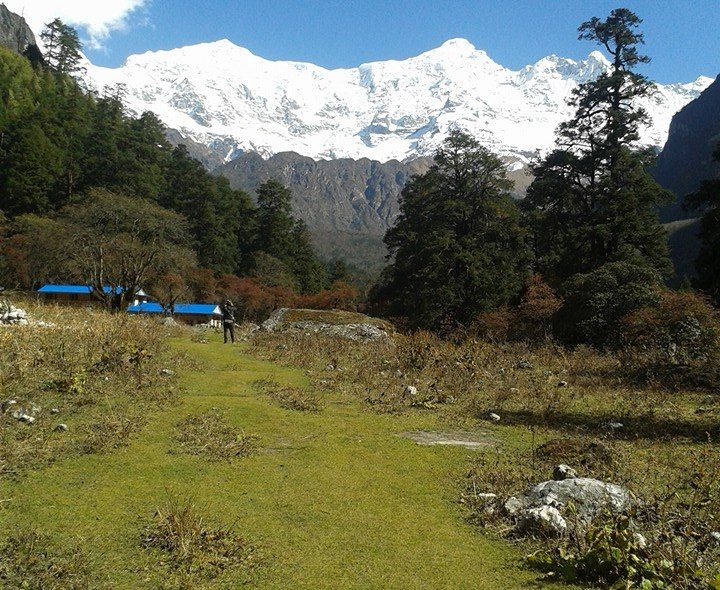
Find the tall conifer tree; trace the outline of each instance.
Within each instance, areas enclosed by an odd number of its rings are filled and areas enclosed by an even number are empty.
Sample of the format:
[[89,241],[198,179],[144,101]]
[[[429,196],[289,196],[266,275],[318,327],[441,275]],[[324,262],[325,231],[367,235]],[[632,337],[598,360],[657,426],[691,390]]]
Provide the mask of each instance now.
[[577,108],[574,118],[560,126],[556,149],[534,168],[535,179],[529,188],[525,206],[535,234],[535,245],[540,268],[550,279],[561,281],[577,273],[592,272],[607,263],[620,262],[650,267],[665,275],[671,271],[664,231],[658,220],[656,207],[671,200],[671,194],[660,187],[647,172],[651,154],[636,148],[639,126],[647,121],[647,115],[635,100],[652,92],[653,85],[633,68],[650,60],[637,51],[643,41],[643,34],[637,31],[642,19],[627,9],[616,9],[604,21],[596,17],[579,26],[580,38],[596,42],[611,55],[610,68],[595,80],[584,83],[575,91],[572,105]]

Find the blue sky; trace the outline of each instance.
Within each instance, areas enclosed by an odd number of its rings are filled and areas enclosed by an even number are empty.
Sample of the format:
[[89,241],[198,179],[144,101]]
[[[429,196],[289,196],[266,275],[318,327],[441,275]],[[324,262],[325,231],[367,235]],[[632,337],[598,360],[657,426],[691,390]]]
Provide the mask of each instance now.
[[694,80],[699,75],[716,76],[720,71],[720,0],[628,0],[624,2],[599,0],[414,0],[133,0],[141,5],[125,15],[122,23],[102,39],[100,48],[86,48],[91,61],[100,65],[118,66],[131,54],[226,38],[268,59],[309,61],[325,67],[352,67],[367,61],[406,58],[437,46],[449,38],[464,37],[504,66],[516,69],[552,53],[573,58],[585,57],[594,47],[586,41],[578,41],[576,30],[579,23],[593,16],[604,16],[617,5],[634,9],[643,19],[647,44],[645,50],[654,60],[643,72],[662,83]]

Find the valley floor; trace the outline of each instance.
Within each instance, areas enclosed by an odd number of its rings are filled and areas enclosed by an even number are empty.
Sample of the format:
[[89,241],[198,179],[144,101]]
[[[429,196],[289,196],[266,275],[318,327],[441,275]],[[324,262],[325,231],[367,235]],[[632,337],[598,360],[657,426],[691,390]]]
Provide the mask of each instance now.
[[[155,588],[141,542],[144,523],[172,496],[191,498],[209,521],[230,526],[258,545],[262,563],[250,573],[230,570],[206,585],[211,588],[316,589],[506,589],[534,587],[538,575],[522,567],[522,553],[509,543],[484,536],[462,519],[456,483],[467,467],[468,450],[459,447],[421,446],[396,435],[405,431],[437,427],[435,414],[379,415],[368,411],[358,400],[340,394],[323,396],[323,410],[313,414],[283,409],[250,386],[256,379],[270,379],[288,385],[309,386],[304,372],[253,359],[246,348],[223,346],[214,335],[208,343],[193,342],[184,337],[173,340],[175,350],[197,360],[202,368],[180,372],[181,403],[152,416],[142,431],[128,446],[110,453],[65,459],[52,466],[0,484],[0,527],[5,531],[18,527],[39,529],[57,539],[79,542],[91,554],[92,567],[109,573],[109,587],[119,589]],[[213,408],[222,410],[230,423],[259,438],[259,453],[229,462],[212,462],[202,458],[171,453],[173,427],[186,416],[199,414]]]

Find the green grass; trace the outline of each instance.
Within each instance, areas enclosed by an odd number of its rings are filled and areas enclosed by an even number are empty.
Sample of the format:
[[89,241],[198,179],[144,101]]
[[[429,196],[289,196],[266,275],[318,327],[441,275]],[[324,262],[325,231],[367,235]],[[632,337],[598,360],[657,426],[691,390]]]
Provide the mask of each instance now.
[[[461,448],[423,447],[396,436],[399,432],[438,427],[436,415],[426,411],[384,416],[368,411],[361,401],[339,394],[323,394],[321,412],[310,413],[285,410],[252,388],[253,381],[266,378],[294,388],[310,385],[304,371],[252,359],[243,348],[223,346],[215,335],[207,345],[180,338],[173,341],[174,349],[200,361],[195,369],[180,372],[181,404],[153,415],[129,445],[107,454],[71,457],[17,479],[0,481],[0,526],[6,534],[17,527],[38,529],[62,544],[81,544],[90,556],[91,566],[105,573],[108,586],[117,589],[155,588],[151,558],[141,547],[142,529],[157,507],[166,504],[169,495],[193,498],[207,520],[230,527],[261,548],[264,563],[250,573],[230,569],[205,587],[209,588],[239,588],[246,582],[252,587],[272,589],[375,589],[510,589],[532,587],[538,576],[522,567],[522,553],[507,542],[484,535],[464,521],[456,500],[469,452]],[[258,438],[258,453],[228,462],[214,462],[198,457],[170,453],[175,425],[186,417],[214,409],[221,410],[230,425]]]

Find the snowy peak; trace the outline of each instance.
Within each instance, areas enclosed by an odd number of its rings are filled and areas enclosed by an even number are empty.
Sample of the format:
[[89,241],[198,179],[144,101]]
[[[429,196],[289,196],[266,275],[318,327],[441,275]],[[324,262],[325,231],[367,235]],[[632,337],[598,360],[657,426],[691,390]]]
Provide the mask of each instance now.
[[[87,66],[87,84],[97,89],[124,83],[129,109],[134,112],[153,111],[170,127],[230,159],[248,150],[267,156],[288,150],[320,160],[342,157],[404,160],[431,153],[453,128],[463,128],[496,152],[522,161],[552,146],[557,125],[573,115],[566,102],[577,85],[597,77],[611,65],[602,53],[594,50],[586,59],[577,61],[552,54],[518,71],[508,70],[465,39],[450,39],[438,47],[409,59],[371,62],[355,68],[329,70],[310,63],[266,60],[226,39],[218,41],[129,57],[122,67],[115,69]],[[712,82],[702,77],[691,83],[658,86],[658,91],[642,103],[654,120],[642,133],[643,144],[662,147],[672,116]]]

